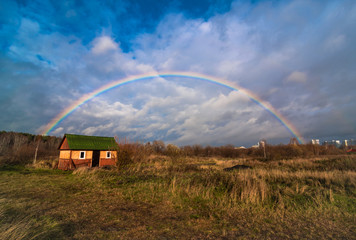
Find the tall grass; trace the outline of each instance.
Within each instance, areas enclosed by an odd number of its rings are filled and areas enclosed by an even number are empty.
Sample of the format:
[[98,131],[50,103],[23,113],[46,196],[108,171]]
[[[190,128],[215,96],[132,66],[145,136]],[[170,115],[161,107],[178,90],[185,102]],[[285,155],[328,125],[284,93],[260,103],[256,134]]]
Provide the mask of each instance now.
[[[279,210],[289,209],[294,210],[311,208],[315,209],[328,206],[332,208],[335,204],[335,194],[347,195],[355,204],[356,173],[353,169],[356,161],[350,162],[350,157],[333,159],[300,160],[281,161],[275,162],[272,166],[267,163],[257,161],[241,160],[240,163],[248,164],[254,168],[228,172],[221,170],[227,165],[221,164],[222,160],[214,159],[206,159],[210,162],[215,160],[215,164],[210,164],[207,169],[200,158],[182,158],[157,157],[148,158],[144,161],[133,164],[124,171],[120,171],[110,180],[115,186],[115,178],[119,185],[125,186],[124,196],[132,200],[151,201],[153,195],[160,199],[167,199],[180,208],[193,208],[207,216],[213,215],[217,212],[237,211],[244,205]],[[339,170],[340,166],[346,165],[350,167],[350,170]],[[235,160],[231,163],[236,164],[240,160]]]
[[19,206],[7,206],[10,204],[5,204],[4,199],[0,199],[0,238],[5,240],[6,239],[10,240],[13,239],[58,239],[62,237],[58,233],[58,223],[54,220],[50,218],[38,216],[38,214],[36,213],[25,214],[26,204],[22,204]]
[[[140,239],[161,237],[174,238],[183,232],[185,236],[180,239],[199,238],[230,238],[235,239],[240,237],[277,239],[289,237],[294,239],[347,238],[354,235],[354,225],[356,213],[356,156],[284,160],[268,162],[245,158],[235,159],[169,156],[150,154],[141,159],[130,160],[129,164],[108,170],[103,168],[80,168],[72,172],[68,172],[28,168],[22,167],[18,176],[8,167],[8,177],[0,171],[0,196],[8,198],[1,206],[5,206],[0,214],[0,236],[6,239],[29,239],[33,237],[41,239],[49,239],[56,236],[71,236],[64,233],[67,222],[71,222],[71,234],[79,239],[94,238],[105,238],[114,239],[118,236]],[[4,186],[8,179],[26,179],[25,188],[22,187],[23,183],[16,183],[18,188],[17,193],[10,199],[15,189],[10,191]],[[222,170],[237,164],[247,165],[252,168],[232,171]],[[21,207],[15,207],[13,203],[30,203]],[[47,201],[43,196],[52,196]],[[103,229],[114,229],[112,233]],[[21,201],[17,200],[24,195]]]

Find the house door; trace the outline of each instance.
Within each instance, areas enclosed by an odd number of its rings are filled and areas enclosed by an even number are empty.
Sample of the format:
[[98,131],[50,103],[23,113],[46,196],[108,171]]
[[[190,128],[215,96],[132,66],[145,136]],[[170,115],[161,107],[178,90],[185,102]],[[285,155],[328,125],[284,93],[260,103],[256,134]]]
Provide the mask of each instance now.
[[94,150],[93,153],[92,163],[92,167],[100,166],[99,165],[100,155],[100,151],[96,150]]

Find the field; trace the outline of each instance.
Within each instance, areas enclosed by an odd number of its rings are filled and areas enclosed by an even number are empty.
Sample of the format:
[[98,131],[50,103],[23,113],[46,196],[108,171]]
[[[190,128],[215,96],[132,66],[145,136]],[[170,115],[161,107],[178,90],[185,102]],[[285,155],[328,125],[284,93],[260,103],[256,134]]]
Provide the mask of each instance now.
[[[325,156],[318,158],[265,161],[259,161],[252,158],[231,159],[200,157],[172,157],[153,155],[143,162],[132,164],[120,169],[80,169],[73,171],[52,170],[46,162],[40,162],[35,166],[4,165],[0,167],[0,239],[237,239],[356,239],[356,155],[332,156]],[[229,171],[222,170],[238,164],[252,168]]]

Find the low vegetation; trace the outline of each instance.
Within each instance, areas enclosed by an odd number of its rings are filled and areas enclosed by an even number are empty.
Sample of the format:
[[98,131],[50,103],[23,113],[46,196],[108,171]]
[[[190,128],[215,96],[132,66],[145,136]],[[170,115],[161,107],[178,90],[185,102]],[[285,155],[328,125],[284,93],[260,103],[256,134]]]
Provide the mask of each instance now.
[[[3,164],[0,169],[0,239],[204,239],[355,239],[356,207],[356,155],[336,155],[275,160],[249,156],[230,158],[224,158],[217,156],[186,156],[173,146],[156,149],[126,144],[121,147],[125,162],[112,169],[82,168],[72,171],[53,170],[53,160],[38,161],[35,166],[13,165]],[[248,168],[226,171],[224,170],[237,165],[249,166]]]

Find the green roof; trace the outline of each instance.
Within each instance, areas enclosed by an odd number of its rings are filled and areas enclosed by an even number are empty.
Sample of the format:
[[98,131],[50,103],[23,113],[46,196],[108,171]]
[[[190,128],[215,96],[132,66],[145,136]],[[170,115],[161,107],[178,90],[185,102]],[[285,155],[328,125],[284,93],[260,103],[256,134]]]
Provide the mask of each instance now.
[[75,150],[110,150],[117,149],[118,146],[114,138],[115,137],[105,137],[91,136],[79,135],[69,134],[65,134],[64,138],[67,138],[68,145],[70,149]]

